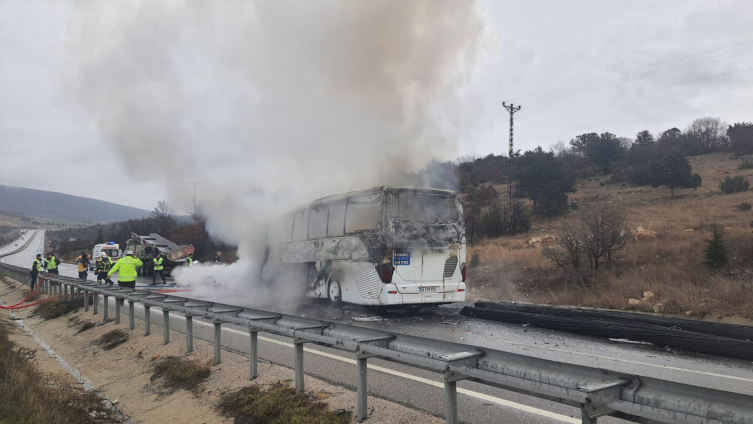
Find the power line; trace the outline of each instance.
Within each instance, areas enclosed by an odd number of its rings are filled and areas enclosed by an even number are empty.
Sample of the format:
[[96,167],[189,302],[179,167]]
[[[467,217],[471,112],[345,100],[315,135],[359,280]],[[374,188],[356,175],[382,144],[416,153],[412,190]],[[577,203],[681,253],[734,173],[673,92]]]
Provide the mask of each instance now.
[[[635,71],[646,69],[688,58],[753,42],[753,40],[744,41],[719,47],[687,55],[624,71],[614,74],[563,86],[524,96],[515,99],[516,102],[525,99],[542,95],[542,94],[551,93],[549,96],[559,96],[564,93],[553,93],[554,92],[559,91],[596,81],[627,75]],[[690,62],[674,65],[645,73],[644,77],[651,76],[661,71],[679,67],[682,67],[676,70],[707,63],[713,62],[714,60],[707,60],[732,53],[734,56],[724,57],[715,60],[721,60],[730,58],[749,53],[748,48],[732,52],[727,52],[698,60],[696,65],[690,65],[695,62]],[[464,117],[469,119],[454,120],[450,119],[445,121],[455,124],[462,124],[476,121],[485,117],[490,116],[502,111],[498,104],[464,114]],[[637,79],[635,75],[626,77]],[[588,87],[582,87],[574,90],[586,89]]]

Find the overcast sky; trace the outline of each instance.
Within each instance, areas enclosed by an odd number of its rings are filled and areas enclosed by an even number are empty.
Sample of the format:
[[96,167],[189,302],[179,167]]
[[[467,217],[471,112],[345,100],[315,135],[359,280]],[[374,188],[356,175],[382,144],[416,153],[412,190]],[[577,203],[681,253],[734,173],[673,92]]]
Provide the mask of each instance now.
[[[610,132],[631,138],[642,129],[659,132],[672,127],[685,128],[692,119],[704,116],[719,117],[727,123],[753,120],[753,1],[577,1],[535,1],[486,1],[479,4],[484,34],[455,29],[436,35],[448,38],[431,43],[467,53],[469,48],[453,34],[474,37],[473,55],[457,56],[474,62],[473,71],[451,86],[457,91],[431,90],[449,98],[432,99],[454,111],[428,124],[421,120],[421,131],[437,133],[450,142],[436,154],[442,159],[472,154],[504,153],[507,149],[508,116],[501,106],[503,100],[524,107],[515,117],[516,148],[548,147],[559,140],[567,141],[584,132]],[[161,147],[159,139],[146,146],[116,147],[103,133],[102,117],[96,111],[106,104],[112,86],[130,80],[118,74],[108,86],[101,81],[109,76],[98,66],[91,72],[69,72],[96,57],[117,60],[124,73],[129,72],[131,52],[119,56],[120,38],[161,25],[165,18],[174,26],[182,23],[180,3],[153,16],[139,8],[131,18],[147,22],[134,30],[132,23],[112,32],[101,32],[124,11],[107,9],[116,2],[90,2],[86,13],[64,1],[0,0],[0,184],[63,192],[149,209],[164,197],[175,203],[185,201],[189,180],[199,179],[199,199],[224,182],[220,176],[224,162],[233,162],[234,145],[206,151],[196,173],[181,172],[171,182],[171,173],[149,173],[153,163],[140,167],[145,151],[164,157],[181,148],[180,140]],[[201,52],[221,50],[223,46],[166,43],[160,54],[183,60],[212,61]],[[202,111],[220,116],[238,105],[230,83],[223,81],[225,89],[216,91]],[[99,80],[91,87],[106,94],[74,102],[71,86],[82,91],[93,74]],[[245,21],[224,22],[227,10],[206,17],[210,22],[196,31],[227,28]],[[192,87],[211,86],[216,75],[199,67],[191,82]],[[181,69],[172,65],[155,78],[184,78]],[[190,167],[198,158],[175,152],[178,163]],[[249,184],[239,169],[226,184]],[[308,41],[292,27],[292,43]],[[90,38],[106,37],[109,44],[89,44]],[[99,32],[81,22],[103,22]],[[273,169],[281,156],[270,156],[267,166]],[[432,60],[416,57],[422,66],[436,66]],[[311,176],[309,169],[303,177],[285,183],[297,184]],[[428,155],[427,149],[415,148],[409,153]],[[319,16],[311,15],[308,24],[317,26]],[[185,184],[185,193],[168,192]],[[212,129],[225,121],[213,118]],[[201,145],[187,143],[185,149],[195,149]],[[139,127],[139,120],[131,120],[127,125]],[[365,132],[369,123],[358,118]],[[152,73],[161,58],[151,62]],[[260,22],[269,28],[278,22]],[[92,51],[82,55],[81,45]],[[148,89],[149,84],[140,84],[139,90]],[[71,74],[81,79],[72,84]],[[267,144],[278,142],[270,135]],[[185,128],[175,137],[185,137]],[[233,62],[232,68],[246,65]],[[147,54],[140,61],[153,59]]]

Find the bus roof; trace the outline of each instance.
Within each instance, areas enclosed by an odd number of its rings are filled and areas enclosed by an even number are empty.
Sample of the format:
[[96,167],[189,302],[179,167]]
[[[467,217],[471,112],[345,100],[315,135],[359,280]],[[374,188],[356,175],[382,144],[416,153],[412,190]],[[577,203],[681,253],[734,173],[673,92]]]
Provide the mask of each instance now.
[[355,191],[324,197],[316,200],[308,204],[301,206],[295,209],[300,209],[320,204],[340,201],[350,197],[372,194],[378,192],[404,192],[408,191],[419,192],[427,194],[431,194],[447,196],[455,196],[459,193],[451,190],[428,188],[420,188],[408,186],[379,186],[359,191]]

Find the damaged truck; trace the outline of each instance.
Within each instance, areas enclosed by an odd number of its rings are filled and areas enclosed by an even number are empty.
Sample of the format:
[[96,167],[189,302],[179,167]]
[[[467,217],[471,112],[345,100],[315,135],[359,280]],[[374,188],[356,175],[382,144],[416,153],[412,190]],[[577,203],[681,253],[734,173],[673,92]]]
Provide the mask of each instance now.
[[375,188],[323,198],[301,207],[286,215],[275,232],[277,250],[271,254],[283,273],[293,273],[306,279],[306,296],[327,299],[334,303],[346,302],[355,304],[384,306],[401,305],[440,304],[465,301],[466,243],[462,203],[456,192],[446,190],[380,186]]
[[151,276],[153,272],[154,266],[153,260],[158,253],[162,253],[164,274],[169,275],[174,268],[185,265],[186,259],[189,254],[194,252],[194,248],[191,244],[180,246],[155,233],[151,233],[147,236],[141,236],[131,232],[131,237],[127,242],[126,247],[126,251],[130,250],[134,252],[134,256],[143,261],[144,265],[138,269],[139,274],[145,276]]

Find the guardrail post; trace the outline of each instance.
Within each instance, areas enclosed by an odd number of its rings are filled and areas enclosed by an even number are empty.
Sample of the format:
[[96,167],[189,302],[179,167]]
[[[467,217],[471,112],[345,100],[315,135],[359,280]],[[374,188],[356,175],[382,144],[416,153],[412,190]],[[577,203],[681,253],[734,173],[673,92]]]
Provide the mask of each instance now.
[[250,334],[250,351],[249,355],[250,365],[250,380],[255,380],[258,376],[258,331],[252,328],[249,330]]
[[186,347],[187,352],[193,352],[193,316],[189,314],[185,316],[186,330],[186,337],[187,349]]
[[88,290],[84,290],[84,311],[87,312],[89,311],[89,292]]
[[108,320],[109,310],[109,297],[107,294],[103,294],[103,322],[107,321]]
[[587,409],[585,407],[581,409],[582,413],[582,424],[597,424],[597,418],[595,417],[592,418],[589,413]]
[[134,330],[135,328],[135,324],[134,309],[135,311],[134,303],[133,301],[129,299],[129,326],[130,330]]
[[215,322],[214,325],[214,364],[218,366],[221,362],[221,322]]
[[63,284],[63,295],[66,297],[68,297],[68,286],[67,284]]
[[150,334],[150,306],[148,305],[144,305],[144,314],[145,332],[144,336],[149,336]]
[[303,359],[304,349],[304,344],[301,340],[296,338],[294,341],[294,348],[295,356],[294,360],[295,370],[295,384],[297,393],[302,393],[305,391],[304,382],[304,363]]
[[165,309],[162,310],[163,316],[163,320],[164,340],[164,344],[168,344],[169,342],[169,310]]
[[95,290],[94,289],[91,293],[92,297],[93,315],[97,315],[98,311],[98,292]]
[[367,357],[359,355],[357,357],[357,412],[356,419],[359,423],[363,421],[368,417],[367,402]]
[[115,324],[119,324],[120,323],[121,313],[121,306],[123,302],[123,299],[120,299],[116,297],[115,302]]
[[445,374],[444,382],[445,394],[445,404],[446,424],[458,424],[457,394],[457,380],[460,379],[455,377],[451,374]]

